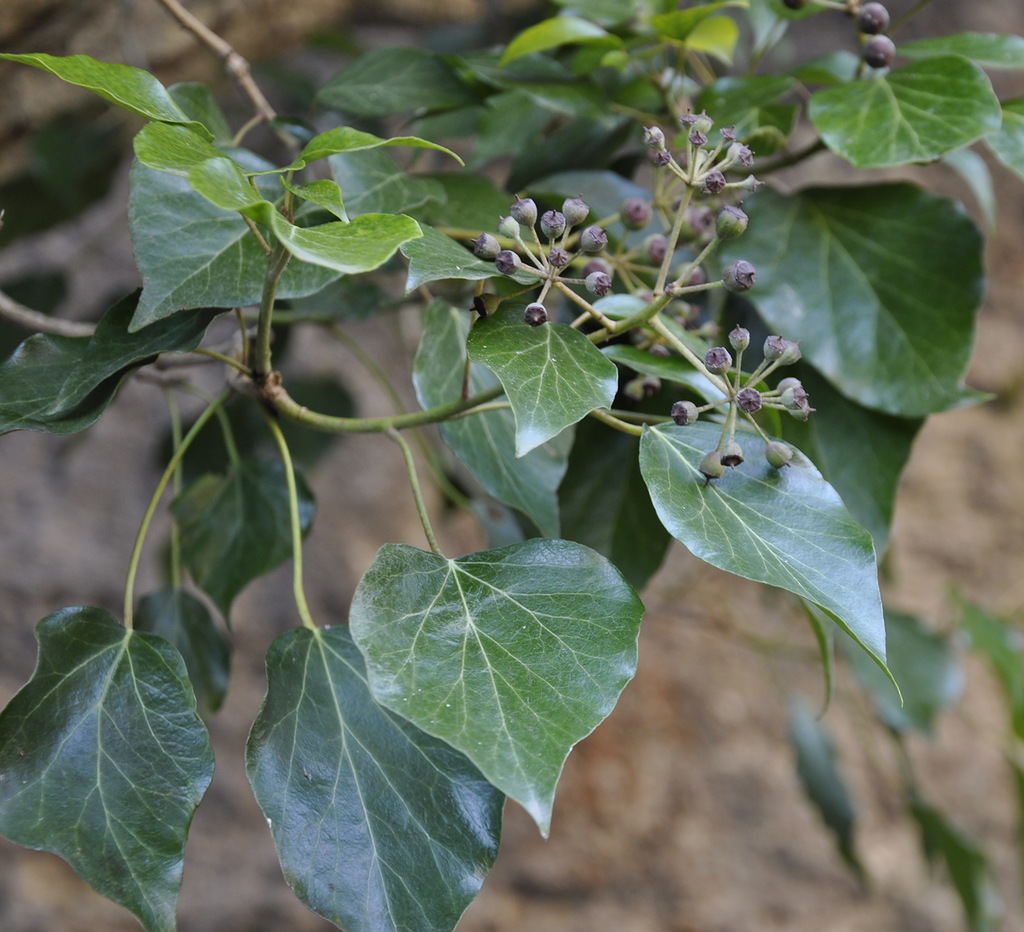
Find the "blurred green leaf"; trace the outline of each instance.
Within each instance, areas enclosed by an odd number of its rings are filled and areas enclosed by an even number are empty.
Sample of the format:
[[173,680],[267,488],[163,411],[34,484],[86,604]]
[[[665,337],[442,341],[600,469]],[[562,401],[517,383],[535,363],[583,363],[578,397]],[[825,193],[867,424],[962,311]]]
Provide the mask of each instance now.
[[974,603],[961,602],[960,628],[967,634],[972,648],[986,657],[1002,686],[1009,702],[1013,731],[1019,737],[1024,738],[1024,635],[1013,625],[991,614]]
[[984,67],[995,69],[1024,69],[1024,37],[1015,35],[972,32],[962,32],[954,34],[923,39],[899,44],[899,53],[907,58],[918,59],[951,55],[961,55]]
[[1008,168],[1020,177],[1024,179],[1024,97],[1005,102],[1002,106],[1003,110],[1002,123],[1000,129],[986,137],[985,142],[1000,161]]
[[500,65],[503,66],[528,55],[572,44],[588,44],[597,42],[610,48],[621,47],[621,40],[597,24],[576,16],[565,15],[544,20],[520,32],[506,47],[501,57]]

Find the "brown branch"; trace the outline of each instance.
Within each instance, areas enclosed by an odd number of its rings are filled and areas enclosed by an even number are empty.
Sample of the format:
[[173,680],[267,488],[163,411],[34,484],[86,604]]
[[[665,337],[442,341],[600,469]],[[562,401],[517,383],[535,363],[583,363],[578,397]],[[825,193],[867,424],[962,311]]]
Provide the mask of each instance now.
[[91,324],[54,318],[20,304],[0,290],[0,316],[26,329],[62,336],[79,337],[90,337],[94,333],[95,325]]

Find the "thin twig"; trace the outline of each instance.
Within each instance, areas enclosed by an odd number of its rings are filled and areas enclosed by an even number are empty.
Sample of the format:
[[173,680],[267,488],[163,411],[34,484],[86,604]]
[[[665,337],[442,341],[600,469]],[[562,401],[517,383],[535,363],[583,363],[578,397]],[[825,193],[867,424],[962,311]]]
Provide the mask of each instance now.
[[0,316],[29,330],[62,336],[79,337],[92,337],[96,325],[54,318],[24,306],[0,290]]

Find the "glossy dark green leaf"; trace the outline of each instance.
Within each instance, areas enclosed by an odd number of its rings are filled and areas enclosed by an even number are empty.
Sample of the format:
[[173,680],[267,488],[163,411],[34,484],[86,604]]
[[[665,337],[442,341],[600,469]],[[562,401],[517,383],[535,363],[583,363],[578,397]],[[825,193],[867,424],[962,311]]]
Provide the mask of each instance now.
[[550,322],[534,327],[523,322],[521,309],[502,307],[499,311],[478,322],[469,334],[468,349],[471,360],[488,368],[498,376],[510,401],[516,421],[516,455],[522,456],[549,440],[596,408],[610,407],[617,391],[617,370],[583,334],[563,324]]
[[294,186],[282,177],[281,182],[284,187],[295,196],[331,213],[343,222],[349,220],[340,188],[335,182],[328,179],[322,179],[310,182],[302,185]]
[[413,210],[433,201],[444,199],[444,188],[434,177],[410,175],[403,171],[387,153],[378,148],[328,157],[332,172],[344,196],[347,210],[352,217],[368,213],[399,213]]
[[971,60],[984,67],[995,69],[1024,69],[1024,38],[1018,35],[971,32],[962,32],[899,44],[899,54],[912,59],[919,59],[950,55],[960,55]]
[[803,700],[793,696],[788,705],[788,721],[790,741],[794,751],[798,776],[805,792],[834,836],[839,852],[846,863],[860,876],[864,872],[854,847],[856,819],[855,806],[837,765],[834,745],[826,729]]
[[276,639],[267,656],[268,690],[248,740],[246,757],[249,781],[271,829],[286,880],[307,907],[349,932],[402,932],[413,929],[452,930],[494,862],[500,834],[503,798],[463,755],[378,705],[368,692],[363,662],[345,626],[319,630],[295,629]]
[[[441,432],[446,444],[492,497],[526,515],[545,536],[555,537],[559,532],[557,490],[565,472],[571,439],[567,432],[520,458],[515,455],[515,419],[510,409],[500,409],[442,423]],[[414,365],[414,383],[420,404],[427,409],[461,398],[466,362],[466,340],[469,330],[469,313],[436,300],[425,309],[423,334]],[[480,366],[471,366],[470,391],[476,393],[499,384],[494,375]]]
[[639,470],[637,439],[612,430],[589,418],[577,427],[566,475],[559,489],[559,497],[563,536],[597,550],[614,564],[636,590],[640,591],[662,563],[671,538],[658,518]]
[[339,127],[317,135],[306,145],[289,168],[295,170],[305,167],[308,163],[334,155],[383,147],[406,147],[431,149],[445,153],[461,164],[461,158],[451,150],[443,146],[415,136],[383,138],[349,127]]
[[[198,585],[205,590],[227,618],[234,599],[247,583],[272,569],[292,555],[287,491],[283,467],[279,462],[248,458],[235,464],[225,475],[205,475],[188,487],[173,503],[172,509],[180,527],[183,560]],[[310,529],[314,510],[313,497],[298,475],[300,518],[303,534]]]
[[[226,308],[258,304],[266,274],[267,258],[240,215],[222,210],[192,189],[186,179],[137,164],[132,167],[129,221],[136,260],[145,286],[132,326],[145,326],[185,308],[204,306]],[[293,260],[283,274],[277,294],[281,300],[315,293],[338,276],[338,271]]]
[[409,261],[409,266],[405,289],[408,294],[423,285],[434,281],[457,280],[482,281],[496,276],[494,263],[479,259],[468,249],[431,226],[420,224],[422,237],[405,243],[400,249]]
[[1002,124],[1000,130],[987,136],[985,141],[1000,161],[1020,177],[1024,179],[1024,97],[1003,103]]
[[879,168],[933,161],[951,151],[971,143],[1000,127],[1000,105],[987,76],[979,67],[961,56],[931,57],[881,75],[821,90],[811,97],[808,115],[827,146],[858,168]]
[[569,751],[610,713],[622,690],[635,673],[637,639],[643,608],[634,591],[611,564],[592,550],[569,541],[535,539],[498,550],[480,552],[454,560],[405,545],[384,545],[358,586],[351,609],[352,636],[366,660],[370,688],[376,700],[466,754],[492,784],[523,805],[547,835],[557,780]]
[[501,57],[500,65],[505,65],[530,54],[572,44],[587,44],[597,42],[612,47],[621,46],[621,40],[598,25],[585,19],[573,16],[559,16],[544,20],[522,31],[509,43]]
[[499,188],[488,178],[478,174],[462,173],[447,173],[424,176],[440,185],[443,190],[443,197],[428,202],[413,212],[416,219],[439,228],[454,228],[476,234],[483,232],[495,233],[500,218],[508,214],[512,199],[508,193]]
[[554,119],[554,113],[542,106],[538,106],[536,98],[523,88],[515,88],[507,92],[493,95],[486,100],[486,110],[482,117],[478,137],[470,163],[471,167],[478,167],[498,158],[504,158],[517,155],[535,143],[541,132]]
[[766,122],[773,126],[777,122],[774,116],[765,116],[772,113],[771,108],[797,85],[793,77],[765,75],[746,77],[726,77],[718,79],[703,90],[696,99],[695,106],[700,110],[706,111],[719,128],[734,126],[740,138],[746,138]]
[[744,236],[724,245],[723,262],[744,258],[756,265],[759,281],[749,294],[770,328],[789,339],[800,341],[804,356],[843,394],[862,405],[896,416],[914,418],[955,407],[977,397],[961,384],[972,347],[975,315],[983,295],[982,238],[977,228],[956,202],[935,196],[907,183],[849,188],[816,188],[788,197],[767,190],[744,204],[751,222]]
[[918,824],[922,837],[922,844],[926,855],[931,861],[940,860],[944,864],[962,903],[970,932],[996,932],[1002,911],[1000,902],[984,852],[975,840],[952,822],[939,810],[914,793],[910,800],[910,813]]
[[205,718],[218,710],[223,702],[229,678],[231,646],[218,629],[206,605],[180,588],[167,587],[151,593],[141,600],[135,616],[135,629],[157,635],[172,643],[182,656],[195,694],[199,714]]
[[611,344],[602,349],[603,354],[608,358],[636,372],[686,386],[706,401],[717,401],[725,397],[723,392],[711,382],[707,376],[697,372],[690,363],[680,356],[673,355],[665,356],[654,355],[638,348],[627,344]]
[[747,460],[720,479],[708,484],[698,468],[704,455],[718,446],[722,427],[703,421],[683,428],[672,425],[645,430],[641,442],[640,465],[655,507],[666,528],[698,558],[739,576],[785,589],[823,608],[879,663],[886,661],[885,632],[871,536],[853,520],[835,491],[799,452],[789,466],[776,470],[765,461],[764,442],[752,434],[739,437]]
[[975,604],[963,602],[960,627],[968,636],[972,648],[985,656],[996,674],[1006,694],[1009,703],[1013,730],[1018,737],[1024,738],[1024,638],[1015,626],[991,614]]
[[228,146],[233,143],[233,133],[229,124],[210,88],[202,83],[184,82],[170,86],[167,90],[174,101],[190,119],[203,125],[210,133],[215,144]]
[[38,623],[39,658],[32,677],[0,714],[0,832],[15,843],[61,855],[98,892],[131,910],[149,932],[174,932],[185,842],[192,816],[213,776],[213,756],[180,655],[163,639],[126,629],[101,609],[84,607],[63,609]]
[[132,333],[127,330],[140,298],[137,292],[117,303],[105,313],[92,337],[71,337],[37,333],[22,342],[15,352],[0,365],[0,433],[20,429],[31,429],[60,434],[80,431],[96,421],[113,398],[123,379],[133,370],[155,359],[159,353],[190,351],[198,345],[211,321],[219,312],[209,308],[198,308]]
[[900,733],[912,729],[931,734],[937,715],[954,704],[960,697],[964,684],[964,673],[948,639],[926,628],[916,617],[887,611],[885,617],[888,668],[899,685],[901,695],[897,693],[890,680],[858,650],[846,650],[846,655],[857,677],[868,692],[880,718],[891,729]]
[[333,77],[318,93],[318,98],[323,104],[359,116],[385,116],[422,110],[448,109],[474,102],[474,97],[459,79],[453,69],[436,53],[414,48],[387,48],[366,53]]
[[[89,90],[106,100],[146,119],[171,123],[191,123],[189,119],[160,82],[150,73],[132,66],[98,61],[86,55],[59,57],[41,53],[23,54],[0,54],[0,59],[25,64],[51,73],[66,82]],[[200,124],[192,124],[199,132],[206,132]]]
[[786,373],[800,378],[817,413],[803,423],[787,416],[781,419],[783,439],[791,442],[812,460],[825,478],[836,490],[855,519],[871,533],[877,555],[881,558],[887,550],[896,494],[902,473],[923,420],[896,418],[861,406],[843,396],[808,366],[802,364]]

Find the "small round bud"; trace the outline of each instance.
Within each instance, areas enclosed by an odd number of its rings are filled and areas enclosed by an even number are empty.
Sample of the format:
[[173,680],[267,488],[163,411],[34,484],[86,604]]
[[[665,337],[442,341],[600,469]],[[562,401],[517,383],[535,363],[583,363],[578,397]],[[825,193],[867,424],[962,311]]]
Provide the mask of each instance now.
[[705,367],[711,374],[720,375],[726,373],[730,368],[732,364],[732,356],[726,348],[721,346],[717,346],[709,349],[705,355],[704,360]]
[[566,228],[566,218],[561,212],[554,210],[549,210],[542,215],[540,221],[540,227],[543,234],[550,240],[554,239],[562,235]]
[[883,33],[888,29],[890,22],[889,12],[880,2],[869,2],[862,6],[858,15],[858,28],[863,34],[874,35]]
[[656,126],[645,127],[643,131],[645,145],[654,150],[664,150],[666,143],[664,133],[660,128]]
[[569,264],[570,257],[567,251],[559,247],[554,247],[549,252],[547,256],[548,261],[554,268],[559,269],[563,268]]
[[484,259],[494,259],[500,250],[500,245],[497,239],[489,233],[483,233],[476,238],[470,241],[475,256]]
[[669,164],[671,157],[670,153],[664,150],[653,150],[648,153],[649,160],[657,167],[663,167]]
[[787,411],[796,419],[802,421],[807,421],[810,413],[815,410],[810,406],[808,394],[801,384],[800,385],[795,387],[789,387],[780,395],[779,400]]
[[647,375],[640,375],[629,381],[623,388],[624,394],[633,400],[638,401],[650,397],[660,390],[661,386],[661,380],[655,376]]
[[602,271],[596,271],[589,274],[585,280],[585,287],[589,292],[598,296],[604,296],[611,292],[611,279],[609,275]]
[[735,467],[744,462],[744,457],[742,447],[734,440],[725,444],[719,452],[721,465],[728,467]]
[[750,167],[753,163],[754,159],[752,150],[744,144],[737,142],[733,142],[729,147],[727,151],[727,160],[731,163],[738,162],[745,167]]
[[651,221],[652,211],[650,203],[643,198],[635,197],[624,201],[620,208],[620,215],[623,225],[630,230],[639,230],[645,227]]
[[728,142],[735,142],[737,138],[735,126],[721,128],[720,133],[724,140]]
[[531,228],[536,222],[538,214],[536,203],[530,198],[521,198],[517,196],[514,202],[510,207],[510,215],[521,224]]
[[710,171],[704,176],[702,192],[713,195],[720,193],[724,188],[727,182],[725,176],[721,171],[715,169]]
[[726,268],[723,273],[723,285],[730,292],[741,292],[746,291],[753,287],[756,282],[756,269],[751,263],[745,260],[738,260]]
[[613,273],[612,266],[606,261],[600,258],[595,258],[588,261],[583,268],[582,273],[584,278],[591,273],[600,271],[605,273],[611,277]]
[[717,450],[710,452],[703,457],[699,466],[699,470],[705,477],[705,486],[713,479],[721,478],[725,472],[725,467],[721,461],[721,452]]
[[574,198],[568,198],[563,202],[562,211],[566,224],[571,228],[577,226],[585,220],[590,212],[590,207],[579,197]]
[[498,235],[514,239],[519,237],[520,233],[520,226],[513,216],[507,216],[500,219],[497,229]]
[[651,344],[648,350],[649,354],[653,356],[666,357],[670,355],[670,352],[668,348],[662,344],[658,343]]
[[667,249],[667,238],[662,234],[653,234],[644,241],[644,246],[649,260],[652,264],[660,266],[665,257]]
[[876,69],[889,67],[894,59],[896,50],[895,43],[886,35],[874,35],[866,42],[862,51],[862,58],[869,67]]
[[754,193],[765,184],[760,181],[753,175],[749,175],[740,182],[733,183],[733,189],[749,193]]
[[548,316],[546,309],[543,304],[537,302],[533,302],[526,307],[523,317],[525,323],[534,327],[539,326],[547,322]]
[[679,426],[687,426],[692,424],[698,420],[699,414],[697,407],[693,402],[687,401],[677,401],[672,405],[671,412],[671,417],[674,423]]
[[779,365],[789,365],[798,361],[803,356],[797,343],[785,339],[778,335],[772,335],[766,338],[763,349],[764,358],[770,362],[778,361]]
[[687,113],[679,118],[681,124],[689,128],[692,132],[696,132],[705,135],[712,130],[714,124],[712,119],[703,111],[699,114]]
[[580,235],[580,249],[585,253],[593,254],[599,252],[607,246],[607,234],[600,226],[592,225],[585,228]]
[[793,450],[789,445],[779,441],[772,440],[767,443],[765,449],[765,456],[769,464],[774,468],[779,469],[789,465],[793,457]]
[[740,410],[749,414],[754,413],[762,408],[762,397],[760,392],[754,388],[749,386],[740,390],[736,396],[736,403]]
[[738,207],[730,205],[723,208],[719,213],[716,220],[716,232],[719,238],[724,240],[736,238],[746,231],[748,223],[748,217],[744,211]]
[[788,377],[779,381],[775,389],[781,394],[791,388],[803,388],[802,383],[798,378],[792,377]]
[[701,147],[707,144],[708,138],[706,134],[695,129],[690,132],[688,139],[689,142],[696,147]]
[[749,346],[750,340],[750,332],[745,328],[737,325],[729,334],[728,338],[731,345],[736,352],[742,352]]
[[519,256],[511,250],[500,250],[495,257],[495,267],[500,274],[511,275],[520,268],[521,262]]
[[714,221],[714,215],[710,208],[702,205],[687,207],[680,233],[680,240],[687,241],[697,239],[706,232]]

